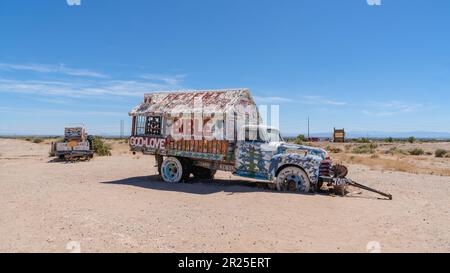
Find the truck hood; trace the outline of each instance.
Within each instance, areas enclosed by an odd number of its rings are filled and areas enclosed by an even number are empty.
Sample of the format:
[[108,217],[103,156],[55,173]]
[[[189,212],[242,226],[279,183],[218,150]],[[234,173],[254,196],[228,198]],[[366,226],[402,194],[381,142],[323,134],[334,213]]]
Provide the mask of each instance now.
[[327,152],[323,149],[309,146],[294,144],[281,142],[279,145],[278,150],[280,154],[285,154],[301,152],[303,151],[308,154],[320,157],[324,161],[328,156]]

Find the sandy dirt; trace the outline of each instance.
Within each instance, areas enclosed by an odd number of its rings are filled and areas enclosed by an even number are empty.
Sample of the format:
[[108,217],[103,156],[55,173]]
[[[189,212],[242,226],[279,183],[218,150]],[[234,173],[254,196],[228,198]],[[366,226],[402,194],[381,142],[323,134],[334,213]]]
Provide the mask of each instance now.
[[395,198],[391,201],[377,199],[377,195],[366,192],[348,197],[332,197],[326,194],[299,194],[274,192],[256,187],[247,181],[219,171],[216,181],[195,181],[185,184],[168,184],[161,182],[155,174],[154,162],[152,156],[132,155],[124,148],[116,147],[112,157],[98,157],[89,162],[70,163],[52,162],[48,155],[49,145],[45,143],[37,144],[21,140],[0,139],[0,252],[67,252],[75,245],[80,247],[81,252],[367,252],[368,242],[370,249],[377,249],[378,243],[382,252],[450,252],[450,177],[376,170],[360,165],[350,165],[350,176],[356,180],[379,189],[390,192]]

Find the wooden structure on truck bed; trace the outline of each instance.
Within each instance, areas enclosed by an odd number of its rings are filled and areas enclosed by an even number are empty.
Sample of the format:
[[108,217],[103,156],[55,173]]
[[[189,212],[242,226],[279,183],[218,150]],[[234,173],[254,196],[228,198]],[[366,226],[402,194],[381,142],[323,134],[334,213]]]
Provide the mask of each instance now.
[[145,94],[143,102],[135,107],[129,114],[132,118],[132,136],[130,140],[130,145],[135,152],[139,150],[145,153],[152,154],[188,157],[199,159],[221,161],[233,161],[234,152],[232,143],[237,139],[238,129],[242,124],[258,124],[260,118],[255,104],[248,89],[228,89],[226,90],[210,90],[175,92],[159,92]]
[[344,143],[345,141],[345,129],[338,129],[334,128],[333,141],[335,142]]

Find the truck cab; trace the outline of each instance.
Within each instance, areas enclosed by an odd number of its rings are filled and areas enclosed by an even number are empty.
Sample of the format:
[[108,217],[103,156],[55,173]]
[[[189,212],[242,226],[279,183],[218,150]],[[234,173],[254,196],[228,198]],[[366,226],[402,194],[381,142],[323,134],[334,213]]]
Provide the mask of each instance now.
[[282,137],[278,129],[262,125],[249,125],[241,128],[240,133],[244,134],[242,140],[238,141],[236,145],[236,170],[235,174],[240,176],[272,181],[279,187],[294,190],[309,191],[311,185],[314,187],[319,184],[321,168],[323,164],[330,164],[327,152],[322,149],[301,145],[286,143]]

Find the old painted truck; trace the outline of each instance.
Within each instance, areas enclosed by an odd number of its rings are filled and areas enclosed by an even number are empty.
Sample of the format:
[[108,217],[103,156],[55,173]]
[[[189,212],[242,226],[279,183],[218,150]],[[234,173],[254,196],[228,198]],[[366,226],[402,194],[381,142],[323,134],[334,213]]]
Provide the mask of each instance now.
[[51,153],[57,157],[62,160],[77,160],[81,159],[88,160],[92,158],[94,153],[93,148],[92,138],[88,135],[83,127],[66,127],[64,131],[64,138],[62,142],[52,143],[52,149]]
[[287,143],[283,139],[278,129],[262,125],[262,119],[255,103],[248,89],[231,89],[229,90],[217,90],[149,93],[144,95],[144,100],[128,113],[132,118],[132,130],[129,144],[132,151],[155,156],[157,170],[164,181],[175,183],[188,180],[191,175],[199,178],[212,179],[217,170],[227,171],[239,176],[256,179],[267,182],[271,187],[280,190],[307,192],[319,189],[324,182],[334,183],[336,187],[347,182],[344,177],[348,171],[342,166],[333,166],[328,154],[325,150],[317,148]]

